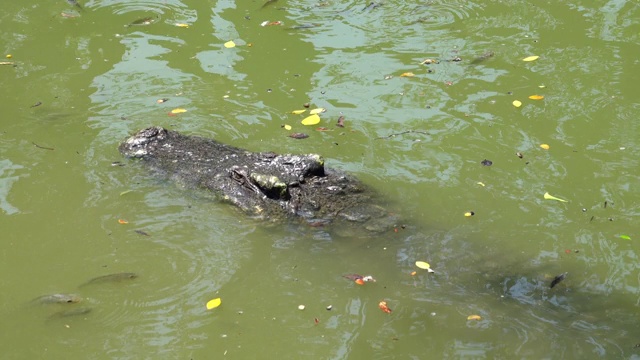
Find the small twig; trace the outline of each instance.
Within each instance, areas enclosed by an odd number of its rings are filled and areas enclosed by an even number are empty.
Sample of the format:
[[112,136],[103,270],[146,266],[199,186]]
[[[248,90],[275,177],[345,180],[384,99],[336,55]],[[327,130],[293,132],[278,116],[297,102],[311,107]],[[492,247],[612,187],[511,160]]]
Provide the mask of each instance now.
[[49,150],[53,151],[55,149],[53,148],[41,146],[37,144],[34,142],[31,143],[38,148],[42,149]]
[[382,139],[391,138],[396,136],[405,134],[410,133],[418,133],[427,135],[431,135],[428,132],[415,130],[408,130],[403,132],[391,134],[387,136],[384,136],[376,138],[377,139]]

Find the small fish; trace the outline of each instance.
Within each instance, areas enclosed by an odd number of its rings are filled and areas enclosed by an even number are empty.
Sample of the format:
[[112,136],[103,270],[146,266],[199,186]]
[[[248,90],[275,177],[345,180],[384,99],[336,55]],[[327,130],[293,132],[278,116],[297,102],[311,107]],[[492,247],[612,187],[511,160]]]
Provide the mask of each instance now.
[[82,11],[84,11],[83,7],[76,1],[78,0],[67,0],[67,3],[71,5],[76,7]]
[[143,236],[150,236],[149,234],[144,231],[140,230],[133,230],[137,233]]
[[550,285],[550,289],[554,287],[566,278],[568,272],[566,272],[564,273],[559,275],[555,277],[552,281]]
[[150,25],[150,24],[154,23],[157,18],[151,17],[146,17],[144,18],[138,19],[126,25],[125,26],[125,27],[138,26]]
[[49,316],[48,320],[53,320],[53,319],[70,317],[84,315],[90,313],[92,310],[92,308],[82,307],[81,308],[77,308],[56,312]]
[[492,51],[490,51],[483,54],[471,61],[471,64],[474,65],[478,64],[494,56],[495,53]]
[[31,301],[32,303],[49,304],[71,304],[80,302],[83,299],[79,295],[73,294],[66,294],[59,293],[55,294],[44,295],[34,299]]
[[346,274],[342,276],[345,278],[354,281],[358,279],[362,279],[363,277],[362,275],[356,274]]
[[137,278],[138,276],[137,274],[129,272],[125,272],[123,273],[117,273],[101,276],[91,279],[83,284],[79,285],[82,287],[89,285],[101,283],[114,282],[120,282],[126,280],[131,280]]
[[279,0],[269,0],[267,1],[262,5],[261,9],[265,8],[266,7],[276,3]]

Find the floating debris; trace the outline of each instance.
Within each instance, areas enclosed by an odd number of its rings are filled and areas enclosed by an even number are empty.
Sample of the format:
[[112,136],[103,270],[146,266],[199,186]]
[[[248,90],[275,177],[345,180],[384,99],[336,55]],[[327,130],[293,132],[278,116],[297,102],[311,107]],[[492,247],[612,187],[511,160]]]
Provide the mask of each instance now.
[[555,277],[552,281],[550,285],[550,288],[553,288],[565,279],[568,273],[569,272],[565,272],[565,273],[559,275]]

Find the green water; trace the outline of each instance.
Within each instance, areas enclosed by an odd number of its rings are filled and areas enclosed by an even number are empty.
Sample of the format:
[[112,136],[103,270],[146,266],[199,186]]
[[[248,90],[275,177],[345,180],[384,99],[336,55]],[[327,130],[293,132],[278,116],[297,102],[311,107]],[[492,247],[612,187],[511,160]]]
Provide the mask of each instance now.
[[[388,1],[372,7],[363,2],[281,0],[264,7],[261,1],[81,1],[84,12],[61,0],[46,2],[27,0],[2,4],[0,54],[15,65],[0,65],[0,224],[2,243],[0,251],[0,354],[6,359],[301,359],[542,359],[639,358],[640,253],[639,102],[640,4],[636,1]],[[323,154],[329,166],[351,171],[381,193],[403,218],[407,228],[366,240],[334,238],[322,230],[268,225],[246,218],[233,209],[150,176],[137,164],[111,165],[122,160],[116,146],[128,135],[149,125],[159,125],[257,151]],[[328,109],[318,126],[305,127],[299,123],[305,115],[291,115],[305,103]],[[31,299],[50,293],[76,293],[85,299],[79,304],[32,304]],[[136,279],[78,287],[93,277],[122,272],[136,272]],[[342,276],[353,273],[374,276],[378,281],[360,286]],[[415,268],[415,260],[429,261],[436,274]],[[206,311],[205,302],[220,296],[221,307]],[[566,272],[566,279],[550,290],[552,277]],[[154,21],[148,25],[124,27],[148,16]],[[287,137],[292,131],[311,135],[302,141]],[[393,311],[388,315],[377,307],[383,299]],[[58,312],[91,307],[71,317]],[[545,191],[569,202],[543,199]],[[189,110],[174,117],[167,113],[177,107]],[[345,128],[334,126],[341,113],[345,116]],[[282,25],[260,26],[263,21],[283,21]],[[420,65],[427,58],[439,60],[438,64]],[[222,45],[231,39],[238,45],[232,49]],[[495,54],[481,61],[473,60],[488,52]],[[521,61],[531,55],[541,56],[533,62]]]

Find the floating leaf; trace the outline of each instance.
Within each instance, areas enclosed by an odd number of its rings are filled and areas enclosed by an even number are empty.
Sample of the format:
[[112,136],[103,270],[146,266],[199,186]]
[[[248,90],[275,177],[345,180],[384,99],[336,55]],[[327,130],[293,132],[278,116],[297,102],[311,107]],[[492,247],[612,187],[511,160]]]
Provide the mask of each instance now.
[[304,113],[306,110],[306,109],[304,110],[295,110],[290,113],[297,115]]
[[318,108],[310,110],[310,113],[311,115],[318,114],[326,112],[326,109],[324,108]]
[[187,112],[187,110],[183,108],[176,108],[170,111],[172,112],[170,113],[175,114],[183,113]]
[[416,271],[412,271],[410,274],[412,276],[414,276],[418,273]]
[[554,200],[562,202],[567,202],[569,201],[550,195],[547,191],[544,195],[544,199],[549,200]]
[[236,46],[235,42],[233,41],[229,41],[225,43],[224,42],[224,47],[227,48],[232,48]]
[[626,235],[619,235],[619,238],[627,240],[631,240],[630,236]]
[[118,222],[118,223],[123,224],[128,224],[128,221],[123,219],[119,219]]
[[290,125],[286,124],[283,126],[286,130],[291,130],[292,128]]
[[469,315],[467,318],[467,320],[480,320],[482,319],[481,316],[477,315]]
[[221,298],[216,298],[207,302],[206,305],[207,310],[210,310],[216,308],[221,305]]
[[121,191],[120,196],[121,196],[125,195],[133,191],[134,190],[127,190],[122,192]]
[[540,57],[538,56],[531,56],[527,57],[521,60],[527,62],[538,60],[537,59]]
[[184,23],[176,23],[175,26],[184,28],[188,28],[189,26],[188,24]]
[[481,186],[483,187],[487,186],[482,182],[477,182],[476,184]]
[[518,100],[514,100],[512,103],[514,107],[515,106],[517,108],[521,107],[522,106],[522,102]]
[[402,77],[411,77],[415,76],[415,74],[411,72],[407,72],[403,73],[399,76]]
[[426,262],[422,261],[416,261],[415,264],[418,268],[424,269],[428,271],[430,273],[434,273],[435,271],[430,268],[430,264]]
[[538,86],[538,87],[542,89],[546,88],[546,85],[542,84]]
[[551,147],[547,144],[541,144],[540,147],[541,148],[545,150],[549,150],[550,148]]
[[379,304],[379,308],[386,313],[391,313],[392,311],[388,306],[386,302],[387,301],[380,301]]
[[315,125],[319,123],[320,121],[320,117],[316,114],[318,113],[314,113],[314,114],[308,117],[307,117],[300,122],[303,123],[301,124],[310,126],[311,125]]
[[544,96],[540,95],[533,95],[529,96],[529,99],[534,100],[540,100],[544,99]]

